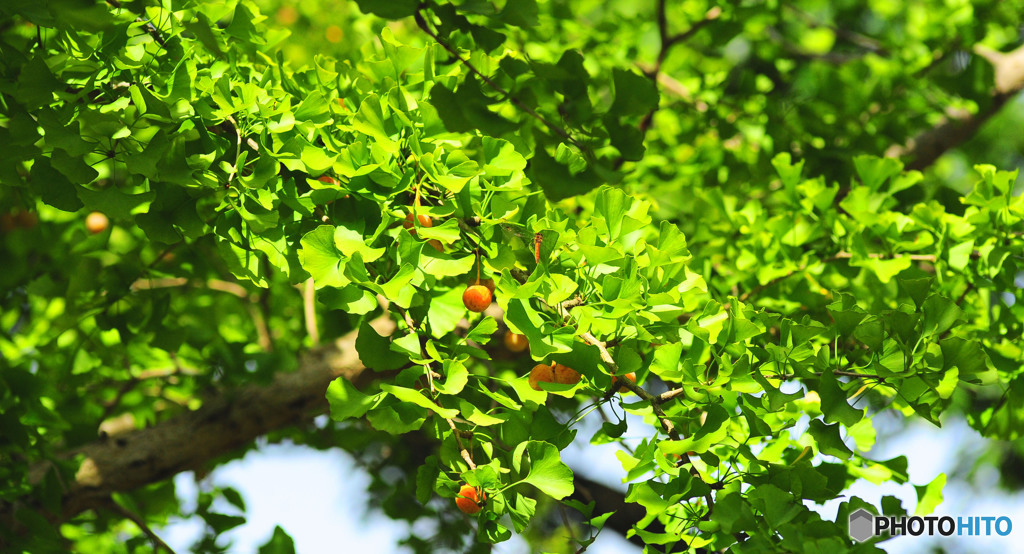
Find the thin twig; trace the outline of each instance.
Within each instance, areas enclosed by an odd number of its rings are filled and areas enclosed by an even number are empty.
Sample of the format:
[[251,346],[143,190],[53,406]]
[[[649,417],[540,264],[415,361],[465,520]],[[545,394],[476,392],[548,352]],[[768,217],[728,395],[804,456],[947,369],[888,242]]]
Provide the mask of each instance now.
[[[968,285],[955,302],[955,303],[959,308],[963,302],[968,294],[972,292],[975,288],[974,283],[968,282]],[[955,327],[956,326],[951,326],[940,334],[937,341],[941,341],[949,336]]]
[[233,180],[238,171],[238,163],[241,152],[241,148],[242,136],[236,120],[229,114],[225,119],[231,123],[236,136],[236,150],[234,163],[228,176],[225,188],[228,188]]
[[[704,27],[720,17],[722,9],[716,6],[708,10],[703,18],[695,23],[688,30],[669,36],[666,9],[666,0],[658,0],[657,11],[657,21],[661,46],[656,60],[652,68],[647,72],[648,76],[656,85],[659,81],[659,75],[663,64],[673,46],[689,39]],[[638,126],[643,137],[652,124],[654,115],[660,107],[656,106],[645,115]]]
[[[654,402],[656,398],[628,378],[617,379],[610,389],[613,391],[618,390],[619,386],[624,386],[650,404],[658,420],[666,434],[673,440],[677,441],[682,439],[672,423],[658,403]],[[585,341],[597,347],[603,360],[614,376],[618,373],[618,366],[607,350],[604,344],[587,331],[579,336]]]
[[140,382],[138,378],[132,378],[122,384],[115,396],[115,398],[104,404],[104,409],[100,419],[101,422],[106,420],[111,416],[125,396],[134,389],[136,385]]
[[184,243],[184,239],[170,245],[165,249],[147,265],[147,268],[151,268],[160,262],[165,261],[166,257],[174,251],[178,247]]
[[[788,273],[774,278],[765,283],[756,286],[752,289],[739,297],[739,301],[743,302],[765,290],[793,276],[801,273],[807,270],[812,265],[810,263],[801,266],[800,268],[793,270]],[[885,259],[908,258],[912,261],[920,262],[935,263],[939,260],[935,254],[897,254],[869,253],[865,256],[870,259]],[[837,260],[852,259],[854,254],[846,251],[842,251],[834,255],[816,261],[812,263],[826,264]],[[980,254],[976,251],[971,254],[971,258],[975,258]]]
[[479,227],[479,221],[475,226],[461,218],[457,218],[456,220],[461,230],[466,234],[462,235],[471,242],[474,250],[478,250],[480,248],[479,243],[473,236],[475,234],[479,234],[479,230],[474,227]]
[[718,19],[722,13],[722,9],[718,6],[714,6],[706,12],[704,18],[694,24],[684,32],[678,33],[668,38],[666,43],[668,48],[685,41],[690,38],[705,26]]
[[182,277],[153,279],[142,278],[135,281],[130,288],[133,292],[144,290],[189,286],[228,293],[248,302],[247,309],[256,329],[258,342],[263,350],[269,351],[274,349],[266,320],[258,305],[260,299],[258,295],[251,293],[239,284],[218,279],[211,279],[204,281],[195,281]]
[[[150,20],[144,19],[140,16],[136,16],[135,21],[144,25],[148,34],[153,38],[156,43],[166,50],[167,48],[166,42],[160,31],[154,26]],[[123,9],[119,0],[105,0],[109,5],[117,9]]]
[[410,330],[418,329],[418,326],[414,320],[411,317],[407,310],[396,304],[394,306],[397,311],[402,315],[404,321]]
[[684,394],[685,390],[682,387],[675,389],[662,393],[655,397],[655,402],[658,404],[663,404],[675,398]]
[[[605,413],[601,404],[596,404],[597,411],[601,418],[605,423],[611,423],[610,419]],[[635,450],[623,441],[619,440],[618,445],[631,455],[635,457]]]
[[135,378],[139,380],[156,379],[168,378],[178,375],[195,376],[200,375],[200,370],[193,368],[187,368],[179,366],[168,368],[156,368],[141,371]]
[[581,295],[577,295],[569,300],[562,302],[560,306],[562,310],[567,312],[571,309],[575,307],[583,305],[585,302]]
[[568,518],[567,512],[564,505],[559,502],[559,508],[564,527],[565,527],[569,535],[570,540],[574,543],[577,542],[576,536],[571,524]]
[[171,554],[175,554],[175,551],[152,530],[143,518],[124,507],[111,498],[102,503],[104,507],[117,514],[133,522],[150,540],[153,543],[154,551],[158,552],[162,549]]
[[[674,425],[668,418],[661,406],[652,395],[629,379],[624,377],[615,381],[604,398],[608,398],[623,385],[650,404],[654,413],[662,427],[671,440],[676,441],[682,440],[682,436],[677,431]],[[602,342],[598,340],[588,332],[579,335],[586,341],[598,348],[602,358],[614,374],[618,373],[618,367]],[[688,453],[682,453],[679,460],[689,467],[688,472],[696,478],[703,480],[699,472],[694,465]],[[713,497],[710,492],[705,497],[709,506],[709,514],[714,505]]]
[[582,153],[590,153],[589,149],[577,140],[566,130],[551,122],[506,90],[476,68],[456,50],[439,37],[430,27],[423,16],[421,10],[414,13],[414,19],[419,27],[486,84],[533,118],[540,122],[552,131],[578,148]]
[[303,291],[304,311],[304,315],[307,333],[313,346],[318,345],[320,338],[316,319],[315,298],[315,283],[311,276],[305,283]]
[[871,37],[834,24],[824,23],[818,20],[811,14],[790,3],[786,2],[781,6],[796,13],[812,29],[823,27],[829,29],[838,37],[856,46],[880,56],[889,56],[888,49],[879,41]]
[[471,470],[475,470],[476,466],[468,450],[464,446],[462,442],[460,432],[456,427],[454,422],[450,419],[445,418],[452,430],[460,451],[460,454]]
[[429,363],[423,364],[425,373],[428,379],[429,388],[431,395],[436,393],[434,382],[435,375],[438,375],[433,371],[431,369]]
[[175,278],[167,278],[151,279],[145,278],[137,280],[131,285],[131,290],[134,291],[187,286],[194,286],[228,293],[243,299],[251,301],[255,300],[248,290],[236,283],[215,279],[210,279],[206,281],[196,281],[181,277]]
[[[880,381],[885,382],[886,377],[878,375],[838,370],[830,371],[830,373],[836,376],[841,376],[854,378],[873,379]],[[794,374],[774,374],[763,376],[768,379],[788,380],[801,377]],[[824,374],[821,372],[812,372],[813,376],[820,377]]]

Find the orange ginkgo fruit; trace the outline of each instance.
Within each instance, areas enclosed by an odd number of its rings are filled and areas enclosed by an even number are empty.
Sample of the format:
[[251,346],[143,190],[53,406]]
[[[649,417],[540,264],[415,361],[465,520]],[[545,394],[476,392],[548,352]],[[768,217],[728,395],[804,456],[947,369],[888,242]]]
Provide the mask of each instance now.
[[85,224],[87,231],[91,234],[97,234],[101,233],[107,229],[109,224],[109,220],[107,216],[100,212],[90,212],[87,217]]
[[456,504],[459,509],[466,514],[471,515],[478,513],[482,508],[481,504],[486,500],[486,495],[480,490],[465,483],[460,489],[458,496],[456,498]]
[[518,334],[511,331],[506,331],[503,341],[505,346],[509,351],[517,353],[526,350],[529,345],[525,335]]
[[[633,371],[624,375],[625,379],[627,379],[631,381],[635,384],[637,380],[636,375]],[[618,392],[624,393],[629,392],[629,388],[623,385],[619,387]],[[618,380],[617,377],[613,375],[612,378],[612,382],[613,386]]]
[[493,297],[491,291],[482,285],[470,285],[465,291],[462,298],[465,307],[471,311],[479,313],[484,311],[490,306]]
[[432,218],[425,214],[419,214],[415,216],[411,213],[407,214],[403,223],[403,227],[408,230],[411,234],[415,236],[416,232],[414,220],[418,220],[419,226],[428,228],[433,226]]
[[576,385],[581,379],[580,373],[568,367],[561,364],[555,363],[553,366],[553,371],[555,382],[561,384]]
[[529,375],[529,383],[532,389],[539,391],[542,390],[539,383],[544,382],[550,383],[555,382],[555,379],[552,367],[545,364],[537,364],[531,371]]

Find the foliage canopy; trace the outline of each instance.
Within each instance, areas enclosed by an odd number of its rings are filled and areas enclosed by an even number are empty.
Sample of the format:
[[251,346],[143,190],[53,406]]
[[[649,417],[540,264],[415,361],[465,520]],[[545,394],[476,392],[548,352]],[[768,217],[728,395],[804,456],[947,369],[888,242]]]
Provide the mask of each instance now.
[[[1013,192],[1017,174],[978,164],[970,178],[946,153],[1012,99],[1024,81],[1011,61],[1021,21],[1013,2],[902,2],[512,1],[315,0],[296,6],[275,2],[19,0],[0,3],[0,202],[5,212],[0,279],[0,542],[16,550],[122,551],[149,548],[148,527],[183,511],[169,477],[188,468],[204,473],[243,452],[258,435],[347,450],[374,469],[379,506],[393,519],[435,521],[436,538],[407,537],[414,551],[477,549],[520,533],[544,548],[574,550],[589,545],[615,510],[638,516],[614,528],[650,550],[872,551],[847,537],[850,511],[931,513],[946,477],[922,485],[917,507],[848,497],[832,522],[812,507],[841,496],[857,480],[907,482],[906,458],[873,459],[874,415],[889,411],[937,424],[960,413],[986,438],[1020,439],[1024,304],[1013,277],[1022,269],[1024,204]],[[617,453],[628,490],[616,505],[579,494],[584,483],[560,458],[569,443],[616,443],[645,434]],[[237,490],[203,491],[193,512],[209,525],[195,551],[220,551],[216,537],[245,520],[212,509],[215,497],[245,509]],[[565,364],[584,376],[578,384],[528,385],[527,372],[540,362]],[[493,279],[495,304],[481,315],[465,310],[462,292],[479,278]],[[483,489],[486,506],[471,520],[455,512],[453,499],[464,483]],[[501,345],[506,330],[527,336],[529,351],[513,355]],[[572,539],[550,538],[559,510],[571,511]],[[578,434],[581,419],[598,410],[606,421],[591,437]],[[106,214],[110,226],[93,234],[83,224],[90,211]],[[329,405],[330,424],[294,427]],[[265,549],[286,552],[291,540],[279,529]],[[410,213],[432,217],[432,225],[402,226]],[[611,377],[633,371],[638,384]]]

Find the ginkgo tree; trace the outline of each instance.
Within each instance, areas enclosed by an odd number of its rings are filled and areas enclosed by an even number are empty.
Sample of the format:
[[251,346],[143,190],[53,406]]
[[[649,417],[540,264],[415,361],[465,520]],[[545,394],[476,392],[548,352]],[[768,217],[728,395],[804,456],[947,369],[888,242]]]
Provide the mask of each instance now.
[[[193,551],[222,552],[221,534],[245,521],[220,509],[225,501],[244,513],[245,498],[235,489],[206,486],[188,503],[176,495],[172,476],[192,469],[199,478],[252,448],[258,436],[350,452],[372,475],[373,506],[395,520],[431,521],[432,536],[409,535],[401,543],[414,551],[483,551],[517,533],[542,550],[583,551],[602,532],[620,533],[650,551],[871,551],[882,538],[858,544],[847,534],[848,515],[861,507],[878,514],[930,513],[941,500],[945,475],[920,485],[916,507],[886,496],[878,506],[847,493],[856,481],[907,483],[907,459],[873,457],[876,415],[889,412],[934,424],[962,416],[985,438],[1018,439],[1021,431],[1022,295],[1014,283],[1024,252],[1017,174],[976,159],[970,178],[942,159],[1008,106],[1023,86],[1018,13],[1005,1],[716,3],[700,0],[335,1],[15,0],[0,3],[0,253],[0,548],[26,552],[170,550],[158,531],[170,516],[201,517],[207,530]],[[617,444],[624,493],[581,477],[561,459],[566,447]],[[264,550],[290,552],[292,540],[279,528]],[[816,506],[843,497],[834,519],[822,518]]]

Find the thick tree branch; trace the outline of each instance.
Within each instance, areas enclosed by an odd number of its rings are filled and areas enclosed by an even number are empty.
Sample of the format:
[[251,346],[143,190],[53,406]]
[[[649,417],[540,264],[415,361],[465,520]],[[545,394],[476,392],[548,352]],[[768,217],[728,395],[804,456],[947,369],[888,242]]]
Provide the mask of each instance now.
[[[297,372],[279,374],[270,385],[251,385],[208,399],[200,409],[184,413],[148,428],[109,436],[67,453],[66,459],[80,454],[84,460],[73,481],[65,484],[61,514],[46,514],[52,522],[65,521],[86,510],[111,508],[111,493],[129,491],[170,478],[179,472],[201,469],[213,460],[251,444],[254,439],[266,433],[306,422],[326,410],[325,390],[334,378],[342,375],[360,389],[396,372],[374,372],[364,367],[355,349],[356,333],[352,332],[332,343],[313,349],[303,359]],[[625,536],[644,515],[644,508],[626,502],[623,493],[577,475],[574,497],[586,502],[596,501],[595,514],[615,512],[605,526]],[[38,505],[0,505],[0,526],[13,526],[16,509],[39,510]],[[390,335],[396,326],[386,315],[369,322],[378,334]],[[38,484],[54,466],[46,460],[34,467],[29,480]],[[642,541],[635,535],[630,541],[642,546]],[[661,530],[655,522],[648,530]]]
[[1000,111],[1007,102],[1024,88],[1024,46],[1009,53],[997,52],[979,44],[974,46],[974,52],[991,63],[995,72],[995,84],[991,104],[976,114],[951,114],[935,127],[910,140],[906,145],[892,145],[885,154],[889,157],[902,157],[910,160],[905,167],[910,170],[923,170],[930,166],[947,151],[958,146],[973,137],[985,122]]
[[[62,500],[62,514],[49,514],[54,521],[62,521],[86,510],[103,506],[111,493],[131,490],[169,478],[179,472],[201,468],[215,458],[232,452],[250,443],[258,436],[306,421],[326,408],[325,391],[334,377],[343,376],[357,387],[364,387],[386,374],[366,370],[355,351],[356,332],[352,332],[331,344],[310,351],[304,358],[297,372],[278,374],[270,385],[252,385],[224,393],[206,401],[200,409],[185,413],[147,428],[99,440],[68,453],[68,458],[81,454],[83,461],[73,482],[69,484]],[[381,335],[390,335],[395,325],[387,316],[370,321],[371,326]],[[42,480],[50,466],[44,464],[36,467],[29,478],[34,484]],[[6,523],[11,506],[2,506],[0,510],[0,523]]]

